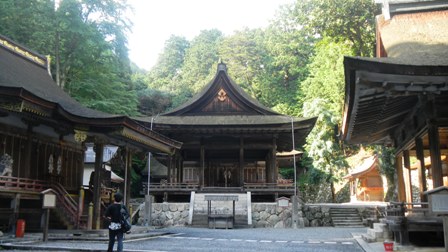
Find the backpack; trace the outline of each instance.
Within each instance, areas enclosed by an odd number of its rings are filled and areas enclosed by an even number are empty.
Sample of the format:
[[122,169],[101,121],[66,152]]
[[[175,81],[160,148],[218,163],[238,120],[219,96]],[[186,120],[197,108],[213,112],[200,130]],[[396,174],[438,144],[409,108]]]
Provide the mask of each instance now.
[[131,219],[128,212],[124,206],[123,204],[120,210],[121,215],[121,219],[120,222],[122,231],[125,232],[125,233],[130,231],[132,225],[131,223]]

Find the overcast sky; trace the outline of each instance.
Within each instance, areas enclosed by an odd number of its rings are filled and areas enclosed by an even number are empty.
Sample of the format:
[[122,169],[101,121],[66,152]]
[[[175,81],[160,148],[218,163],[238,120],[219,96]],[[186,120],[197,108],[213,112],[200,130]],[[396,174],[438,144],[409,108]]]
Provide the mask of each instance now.
[[199,34],[201,30],[212,29],[216,28],[226,35],[230,35],[236,30],[240,30],[245,27],[252,28],[266,27],[269,21],[274,18],[276,12],[280,5],[294,2],[294,0],[181,0],[128,0],[134,9],[134,13],[130,18],[134,24],[132,33],[129,37],[130,59],[140,67],[149,70],[155,63],[164,46],[165,41],[172,35],[185,36],[189,41]]

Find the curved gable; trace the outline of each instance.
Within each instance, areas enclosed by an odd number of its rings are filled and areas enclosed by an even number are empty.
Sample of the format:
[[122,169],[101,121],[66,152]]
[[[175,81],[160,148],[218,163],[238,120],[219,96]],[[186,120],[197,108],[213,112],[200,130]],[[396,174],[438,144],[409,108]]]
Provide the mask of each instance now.
[[162,115],[167,116],[183,116],[206,115],[278,115],[280,114],[264,106],[248,95],[237,85],[231,80],[227,73],[225,64],[221,63],[218,66],[218,70],[213,80],[197,95],[183,105]]

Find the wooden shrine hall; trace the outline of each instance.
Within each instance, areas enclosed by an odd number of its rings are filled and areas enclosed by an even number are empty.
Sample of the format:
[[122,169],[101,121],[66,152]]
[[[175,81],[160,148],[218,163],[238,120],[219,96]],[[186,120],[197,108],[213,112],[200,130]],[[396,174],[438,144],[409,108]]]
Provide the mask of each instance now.
[[151,184],[150,188],[151,194],[165,197],[169,194],[171,199],[183,195],[184,200],[191,191],[208,192],[250,192],[259,198],[271,200],[279,196],[290,196],[294,194],[293,184],[278,183],[279,168],[276,156],[278,152],[287,152],[293,150],[293,140],[296,148],[303,145],[306,137],[314,126],[316,118],[298,118],[280,114],[262,105],[248,95],[228,76],[227,68],[224,63],[218,63],[217,72],[213,79],[201,92],[186,103],[173,110],[153,118],[147,118],[143,119],[148,127],[152,126],[155,131],[182,142],[182,147],[176,155],[167,158],[157,157],[168,169],[166,179]]
[[[345,71],[345,103],[341,136],[344,141],[351,144],[377,144],[395,147],[398,195],[396,200],[407,205],[406,215],[411,214],[413,208],[421,202],[427,202],[425,192],[448,184],[446,168],[447,164],[441,157],[448,153],[448,3],[441,1],[399,1],[391,0],[383,3],[383,13],[376,18],[376,41],[377,47],[376,52],[377,58],[345,57],[344,63]],[[427,227],[433,221],[426,211],[425,216],[418,217],[421,224],[415,224],[416,229],[405,231],[435,231],[424,228],[424,220]],[[411,160],[417,160],[417,173],[412,177]],[[400,243],[407,243],[409,238],[405,235],[397,238]],[[419,188],[419,195],[413,195],[412,185]],[[413,224],[409,217],[406,224],[411,228]],[[435,219],[441,225],[442,221]]]
[[[104,208],[110,201],[103,201],[103,194],[111,191],[103,185],[107,178],[101,176],[103,168],[103,149],[106,144],[118,145],[122,151],[123,170],[126,175],[123,191],[128,205],[130,197],[130,175],[132,154],[139,152],[160,152],[172,155],[180,148],[181,143],[154,132],[128,117],[108,114],[84,107],[59,88],[51,77],[46,58],[7,38],[0,35],[0,170],[0,229],[5,232],[15,228],[16,219],[25,219],[27,230],[40,230],[42,207],[41,192],[50,188],[55,192],[57,197],[56,208],[52,209],[52,215],[55,222],[51,228],[61,228],[98,229],[102,227],[102,219]],[[83,172],[86,143],[93,143],[96,154],[93,190],[83,188]],[[93,214],[92,223],[86,222],[89,202],[93,202]]]

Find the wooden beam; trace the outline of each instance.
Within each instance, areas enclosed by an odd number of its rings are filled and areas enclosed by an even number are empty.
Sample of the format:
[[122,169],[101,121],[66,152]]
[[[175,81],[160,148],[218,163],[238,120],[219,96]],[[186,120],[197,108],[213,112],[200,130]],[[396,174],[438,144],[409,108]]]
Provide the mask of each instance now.
[[424,157],[424,152],[423,141],[421,137],[416,137],[415,140],[416,150],[416,154],[417,158],[419,161],[419,165],[417,169],[418,171],[419,186],[420,200],[422,202],[427,202],[427,198],[424,192],[427,191],[426,175],[425,170],[426,170],[425,166]]

